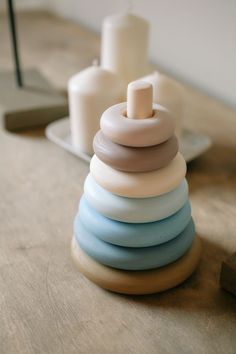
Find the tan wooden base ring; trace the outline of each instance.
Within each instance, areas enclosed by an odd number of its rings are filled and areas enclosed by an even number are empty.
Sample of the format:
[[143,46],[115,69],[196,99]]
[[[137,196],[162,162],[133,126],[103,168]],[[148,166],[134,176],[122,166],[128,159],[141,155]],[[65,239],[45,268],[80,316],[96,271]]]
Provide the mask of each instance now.
[[137,148],[124,146],[113,142],[103,134],[101,130],[95,135],[93,142],[94,151],[95,153],[101,161],[115,169],[117,169],[126,172],[147,172],[156,170],[162,168],[166,166],[173,160],[176,155],[178,151],[178,141],[174,134],[170,139],[160,144],[154,146],[146,147],[141,147]]
[[175,262],[165,267],[147,271],[125,271],[119,270],[105,266],[95,261],[82,250],[73,237],[72,244],[72,256],[75,263],[83,274],[89,279],[101,287],[114,292],[126,294],[140,295],[161,292],[174,287],[186,280],[195,270],[199,262],[201,254],[201,242],[198,236],[196,237],[189,251],[185,255]]

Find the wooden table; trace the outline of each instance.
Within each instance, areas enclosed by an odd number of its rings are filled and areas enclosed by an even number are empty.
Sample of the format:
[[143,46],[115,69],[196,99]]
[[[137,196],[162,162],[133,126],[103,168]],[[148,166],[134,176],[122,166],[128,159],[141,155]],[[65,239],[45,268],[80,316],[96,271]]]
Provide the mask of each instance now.
[[[235,175],[236,169],[236,114],[221,104],[188,88],[186,92],[186,105],[185,126],[209,134],[213,140],[213,147],[199,159],[189,165],[187,178],[190,185],[190,197],[197,230],[203,241],[203,254],[200,266],[197,271],[187,282],[173,290],[158,295],[137,297],[120,296],[103,290],[92,284],[79,273],[73,264],[70,255],[70,242],[72,234],[72,223],[83,188],[83,183],[88,171],[88,164],[70,155],[46,139],[42,130],[11,134],[1,129],[0,134],[0,354],[37,353],[87,353],[91,354],[132,353],[179,353],[232,354],[236,352],[236,299],[219,288],[219,273],[222,260],[236,249],[235,221],[236,217],[235,203],[236,185]],[[88,65],[99,52],[99,38],[83,28],[43,13],[20,15],[19,22],[25,67],[37,66],[58,88],[64,89],[70,75]],[[6,18],[0,17],[1,69],[11,67]]]

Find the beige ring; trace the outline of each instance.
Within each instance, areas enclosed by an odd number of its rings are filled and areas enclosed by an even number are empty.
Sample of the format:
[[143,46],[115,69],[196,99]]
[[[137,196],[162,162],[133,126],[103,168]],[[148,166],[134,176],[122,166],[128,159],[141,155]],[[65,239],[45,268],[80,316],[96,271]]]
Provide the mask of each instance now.
[[154,114],[151,118],[139,119],[130,119],[125,116],[127,107],[127,103],[120,103],[109,108],[104,112],[101,118],[100,124],[102,132],[113,142],[119,144],[126,146],[137,147],[153,146],[154,145],[160,144],[167,140],[174,134],[175,126],[174,120],[166,109],[162,106],[157,104],[153,104],[153,110]]
[[113,194],[125,197],[136,198],[146,198],[161,195],[169,192],[177,187],[181,183],[185,176],[186,172],[186,162],[179,152],[174,159],[165,167],[156,171],[135,173],[133,172],[125,172],[116,170],[104,163],[95,155],[91,158],[90,168],[91,174],[98,184]]
[[176,155],[178,151],[178,141],[175,135],[166,141],[160,144],[152,146],[135,148],[137,147],[129,147],[114,143],[110,139],[105,136],[101,130],[94,137],[93,145],[94,151],[98,158],[105,163],[113,168],[126,172],[146,172],[156,170],[164,167],[169,164]]
[[174,287],[186,280],[195,270],[199,262],[201,254],[201,242],[198,236],[196,237],[189,251],[185,255],[175,262],[167,266],[157,269],[146,271],[125,271],[119,270],[105,266],[97,262],[90,257],[79,247],[74,239],[72,241],[72,256],[75,263],[78,267],[82,274],[99,286],[108,290],[119,293],[140,295],[161,292]]

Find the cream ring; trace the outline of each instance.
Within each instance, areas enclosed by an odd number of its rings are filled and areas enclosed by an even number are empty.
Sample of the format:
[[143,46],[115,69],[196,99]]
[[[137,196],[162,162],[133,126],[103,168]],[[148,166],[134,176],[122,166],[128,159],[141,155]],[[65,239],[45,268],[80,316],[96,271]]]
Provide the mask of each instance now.
[[201,254],[201,240],[196,236],[191,247],[185,255],[175,262],[164,267],[156,269],[143,271],[129,271],[119,270],[105,266],[97,262],[87,255],[78,245],[74,238],[72,240],[72,246],[71,248],[73,260],[78,267],[82,274],[99,286],[103,288],[114,292],[126,294],[141,295],[161,292],[174,287],[186,280],[195,270],[200,260]]
[[171,191],[160,196],[148,198],[126,198],[115,195],[102,188],[93,178],[89,173],[85,181],[84,188],[84,195],[89,204],[98,212],[111,219],[124,222],[135,223],[144,223],[156,221],[167,218],[175,213],[180,209],[181,209],[188,199],[188,185],[186,179],[183,180],[178,187]]
[[114,143],[102,133],[101,129],[94,137],[93,145],[94,151],[97,157],[102,161],[113,168],[116,169],[127,172],[146,172],[156,170],[164,167],[170,163],[176,155],[178,151],[178,141],[175,135],[166,141],[160,144],[153,146],[135,148],[137,147],[129,147]]
[[127,146],[138,147],[150,146],[159,144],[169,139],[174,134],[175,124],[173,119],[166,108],[160,105],[156,104],[153,105],[153,117],[142,119],[131,119],[126,117],[125,114],[127,107],[127,103],[120,103],[109,108],[104,112],[101,118],[100,124],[102,132],[111,140],[116,143]]
[[156,196],[164,194],[176,188],[184,178],[186,173],[186,164],[184,159],[180,153],[178,153],[171,163],[165,167],[156,171],[135,173],[118,171],[105,164],[95,155],[91,158],[90,169],[91,174],[97,182],[99,184],[105,189],[116,195],[132,198],[144,198]]

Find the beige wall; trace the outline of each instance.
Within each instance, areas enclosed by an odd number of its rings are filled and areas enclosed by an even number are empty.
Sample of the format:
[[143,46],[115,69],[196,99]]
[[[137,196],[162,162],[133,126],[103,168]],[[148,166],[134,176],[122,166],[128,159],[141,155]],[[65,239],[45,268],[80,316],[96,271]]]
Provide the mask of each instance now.
[[[135,0],[133,4],[133,12],[144,17],[150,21],[151,27],[150,50],[150,57],[152,61],[176,77],[236,107],[236,1],[232,0]],[[30,2],[37,4],[41,1],[43,5],[62,16],[81,22],[99,32],[101,28],[102,19],[108,14],[119,11],[123,11],[128,7],[129,1],[119,0],[28,0],[15,0],[19,3]]]

